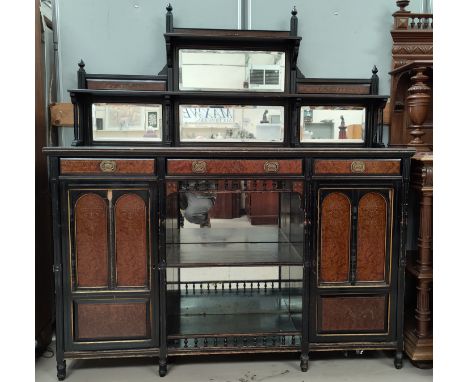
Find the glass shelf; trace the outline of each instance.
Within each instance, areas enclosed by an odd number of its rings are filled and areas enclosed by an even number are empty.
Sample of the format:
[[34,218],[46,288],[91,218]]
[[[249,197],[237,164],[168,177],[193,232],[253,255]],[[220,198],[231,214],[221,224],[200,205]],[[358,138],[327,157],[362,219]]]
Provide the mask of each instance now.
[[169,291],[167,295],[168,301],[179,301],[171,308],[169,303],[168,332],[170,338],[180,338],[186,336],[223,334],[238,335],[259,333],[263,334],[286,333],[295,333],[301,331],[301,324],[302,288],[296,288],[266,289],[262,287],[258,288],[255,282],[253,288],[235,288],[230,290],[210,291],[205,290]]

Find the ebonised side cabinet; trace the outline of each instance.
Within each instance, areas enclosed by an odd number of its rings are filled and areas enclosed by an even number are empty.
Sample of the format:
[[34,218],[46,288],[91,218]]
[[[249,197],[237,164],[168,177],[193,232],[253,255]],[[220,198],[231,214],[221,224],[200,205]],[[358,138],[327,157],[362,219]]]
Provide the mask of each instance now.
[[[411,149],[385,149],[382,144],[382,110],[387,97],[378,95],[377,68],[370,79],[305,79],[296,65],[300,39],[297,35],[297,10],[292,10],[291,31],[240,31],[173,28],[172,7],[168,6],[166,39],[168,64],[158,76],[124,76],[87,74],[81,61],[78,72],[78,88],[70,91],[75,110],[75,139],[73,147],[43,148],[48,157],[50,188],[52,198],[57,329],[57,367],[59,380],[66,378],[66,359],[151,356],[159,358],[159,375],[166,375],[168,355],[294,352],[300,354],[301,370],[307,371],[310,351],[395,349],[395,367],[402,367],[406,225]],[[207,79],[205,63],[213,61]]]

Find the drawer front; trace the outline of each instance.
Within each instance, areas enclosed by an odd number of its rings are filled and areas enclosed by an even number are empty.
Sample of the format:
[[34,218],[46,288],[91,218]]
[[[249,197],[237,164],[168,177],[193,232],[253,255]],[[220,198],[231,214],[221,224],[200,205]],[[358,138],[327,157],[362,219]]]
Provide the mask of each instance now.
[[261,175],[275,174],[288,175],[302,175],[302,160],[277,160],[273,159],[263,160],[235,160],[193,159],[183,160],[173,159],[167,161],[167,170],[169,175],[213,174],[226,175],[252,174]]
[[400,159],[392,160],[377,160],[351,159],[349,160],[316,160],[314,164],[314,173],[317,175],[391,175],[400,175]]
[[60,173],[63,175],[95,175],[116,174],[139,175],[155,175],[155,163],[154,159],[60,159]]

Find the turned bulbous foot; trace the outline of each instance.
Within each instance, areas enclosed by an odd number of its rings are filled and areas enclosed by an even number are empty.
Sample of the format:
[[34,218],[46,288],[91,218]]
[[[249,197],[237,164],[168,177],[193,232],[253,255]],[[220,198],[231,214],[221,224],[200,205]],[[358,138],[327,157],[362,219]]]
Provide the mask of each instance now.
[[397,369],[401,369],[403,366],[403,355],[402,351],[397,351],[395,355],[394,364],[395,368]]
[[164,361],[159,363],[159,376],[162,377],[166,376],[167,372],[167,362]]
[[66,375],[66,361],[61,361],[63,362],[57,362],[57,377],[59,381],[63,381],[65,379]]

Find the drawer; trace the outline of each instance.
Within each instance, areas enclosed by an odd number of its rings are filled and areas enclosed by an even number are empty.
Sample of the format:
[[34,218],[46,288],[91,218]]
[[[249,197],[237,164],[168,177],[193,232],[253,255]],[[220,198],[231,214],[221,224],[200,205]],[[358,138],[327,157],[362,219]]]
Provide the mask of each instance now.
[[273,159],[263,160],[246,160],[188,159],[186,160],[172,159],[167,161],[167,169],[168,175],[180,175],[203,174],[226,175],[252,174],[259,175],[271,174],[290,175],[302,175],[302,160],[277,160]]
[[364,159],[334,160],[330,160],[316,160],[314,164],[314,173],[317,175],[393,175],[400,175],[400,159],[392,160],[368,160]]
[[154,159],[60,159],[60,173],[63,175],[88,175],[118,174],[137,175],[155,175],[155,163]]

